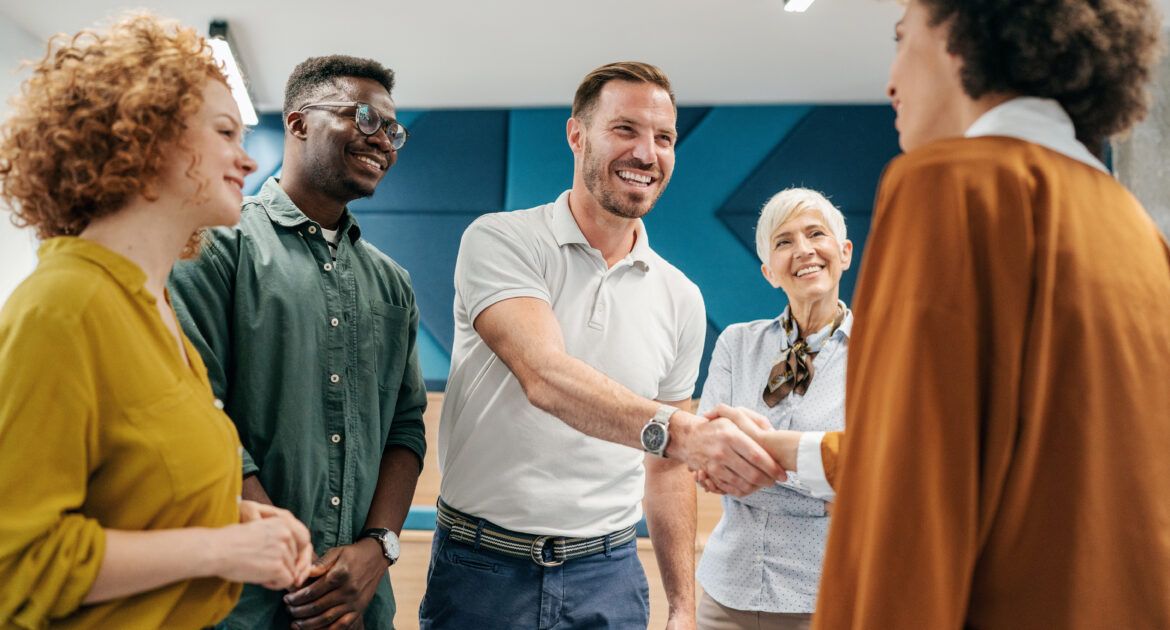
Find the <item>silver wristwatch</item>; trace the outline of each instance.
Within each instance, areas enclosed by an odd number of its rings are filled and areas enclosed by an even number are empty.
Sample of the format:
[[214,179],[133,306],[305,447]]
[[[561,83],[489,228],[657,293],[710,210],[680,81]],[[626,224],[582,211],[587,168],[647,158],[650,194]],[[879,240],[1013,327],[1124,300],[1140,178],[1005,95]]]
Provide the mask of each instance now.
[[370,528],[362,532],[359,538],[371,538],[377,541],[381,546],[383,555],[391,566],[396,563],[400,554],[400,544],[398,536],[391,530],[383,528]]
[[653,417],[643,426],[640,439],[643,450],[660,457],[666,457],[666,449],[669,442],[669,423],[671,416],[679,409],[669,405],[661,405]]

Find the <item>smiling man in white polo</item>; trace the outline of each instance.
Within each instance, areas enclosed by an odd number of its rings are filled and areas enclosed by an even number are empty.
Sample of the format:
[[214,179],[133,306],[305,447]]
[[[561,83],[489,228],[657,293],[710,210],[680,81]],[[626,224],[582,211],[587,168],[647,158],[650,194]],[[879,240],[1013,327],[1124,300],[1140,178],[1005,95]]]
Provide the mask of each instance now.
[[585,77],[576,94],[566,136],[575,161],[573,187],[551,203],[527,210],[482,216],[464,234],[456,267],[455,344],[440,428],[441,498],[427,591],[419,616],[422,628],[555,628],[645,627],[649,614],[647,581],[636,553],[634,527],[645,510],[670,609],[670,628],[694,627],[695,495],[688,466],[709,471],[744,493],[784,475],[780,468],[729,419],[706,420],[687,412],[698,372],[707,325],[699,288],[652,250],[641,217],[650,211],[671,177],[677,136],[675,100],[667,77],[657,68],[646,63],[622,62],[600,67]]

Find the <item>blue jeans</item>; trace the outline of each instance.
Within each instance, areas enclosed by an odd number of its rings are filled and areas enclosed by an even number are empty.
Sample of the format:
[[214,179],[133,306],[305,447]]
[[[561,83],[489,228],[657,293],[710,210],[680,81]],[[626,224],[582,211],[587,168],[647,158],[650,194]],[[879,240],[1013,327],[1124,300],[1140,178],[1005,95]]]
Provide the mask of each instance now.
[[649,620],[649,589],[643,568],[637,556],[636,540],[614,547],[608,551],[568,561],[558,567],[541,567],[529,559],[516,558],[451,540],[445,530],[438,528],[435,533],[425,595],[420,608],[420,630],[550,629],[646,628]]

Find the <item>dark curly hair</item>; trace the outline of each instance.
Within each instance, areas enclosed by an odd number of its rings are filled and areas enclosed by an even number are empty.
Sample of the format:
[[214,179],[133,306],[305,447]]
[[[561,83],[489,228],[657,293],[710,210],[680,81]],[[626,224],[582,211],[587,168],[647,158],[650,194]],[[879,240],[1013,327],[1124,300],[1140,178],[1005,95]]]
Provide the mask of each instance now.
[[1129,129],[1146,115],[1150,100],[1147,84],[1163,50],[1159,35],[1161,19],[1149,0],[913,0],[922,4],[929,12],[933,25],[949,22],[948,51],[962,59],[961,82],[967,94],[973,98],[996,92],[1057,99],[1072,119],[1080,141],[1097,151],[1108,138]]
[[202,107],[202,90],[208,80],[226,81],[205,40],[193,30],[146,13],[127,14],[104,31],[84,30],[72,36],[58,35],[50,39],[45,57],[32,65],[33,73],[24,83],[0,135],[0,198],[13,210],[15,224],[34,227],[39,238],[80,234],[92,220],[115,212],[136,195],[157,199],[156,187],[163,167],[181,145],[185,122]]
[[373,60],[344,55],[331,55],[310,58],[296,66],[288,79],[285,89],[283,108],[284,115],[297,110],[310,102],[322,88],[336,85],[335,80],[341,78],[361,78],[374,80],[379,83],[391,94],[395,83],[394,71]]

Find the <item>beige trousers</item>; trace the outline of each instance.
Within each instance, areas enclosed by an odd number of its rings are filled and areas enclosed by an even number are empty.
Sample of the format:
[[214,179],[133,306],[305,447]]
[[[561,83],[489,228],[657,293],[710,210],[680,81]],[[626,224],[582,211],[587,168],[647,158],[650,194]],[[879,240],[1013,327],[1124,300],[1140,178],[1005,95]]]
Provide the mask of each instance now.
[[738,610],[726,607],[716,601],[704,592],[699,602],[697,614],[697,625],[700,630],[810,630],[812,614],[802,613],[778,613]]

